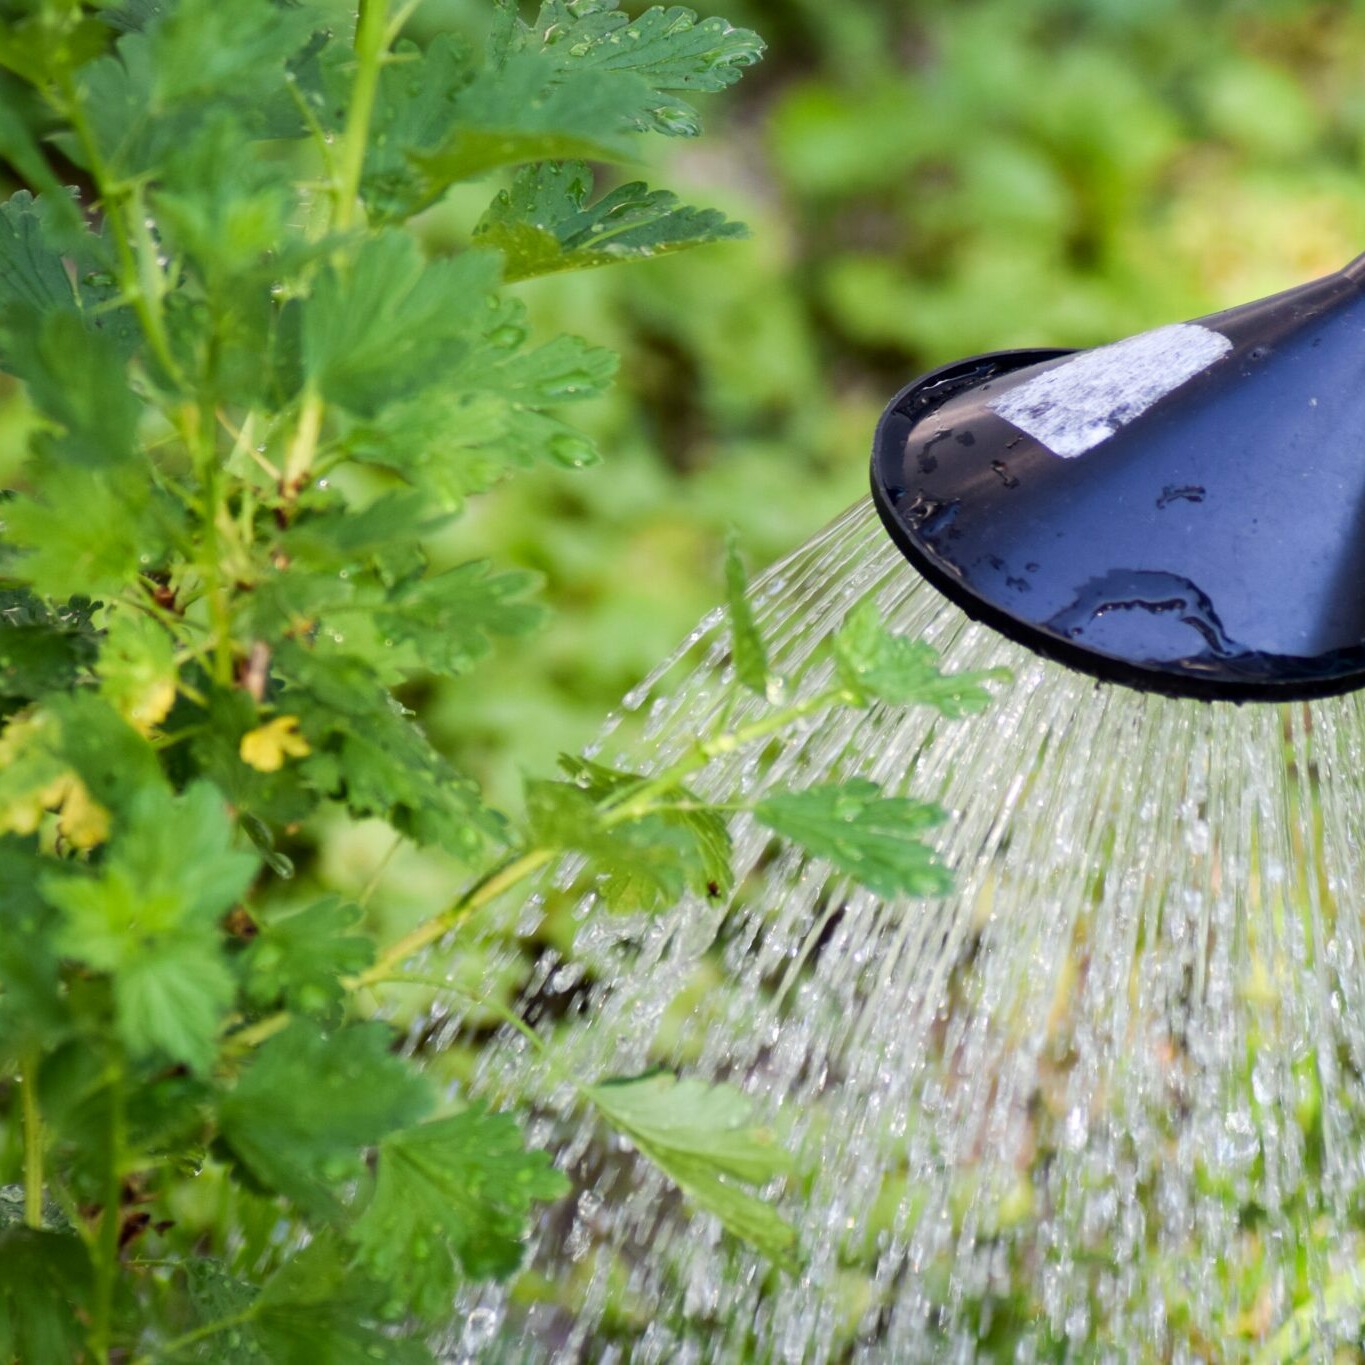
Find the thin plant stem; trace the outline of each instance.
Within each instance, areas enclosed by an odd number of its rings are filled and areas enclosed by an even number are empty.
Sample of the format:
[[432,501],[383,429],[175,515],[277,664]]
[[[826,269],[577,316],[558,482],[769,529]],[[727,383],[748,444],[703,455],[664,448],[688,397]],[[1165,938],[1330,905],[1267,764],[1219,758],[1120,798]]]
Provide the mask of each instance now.
[[150,1365],[159,1357],[177,1354],[186,1348],[236,1327],[242,1326],[252,1321],[256,1313],[255,1304],[238,1313],[209,1322],[167,1342],[158,1347],[156,1355],[146,1354],[136,1357],[132,1365]]
[[24,1158],[25,1224],[35,1230],[42,1228],[43,1186],[43,1149],[44,1137],[37,1091],[40,1055],[38,1048],[30,1048],[24,1053],[20,1082],[23,1124]]

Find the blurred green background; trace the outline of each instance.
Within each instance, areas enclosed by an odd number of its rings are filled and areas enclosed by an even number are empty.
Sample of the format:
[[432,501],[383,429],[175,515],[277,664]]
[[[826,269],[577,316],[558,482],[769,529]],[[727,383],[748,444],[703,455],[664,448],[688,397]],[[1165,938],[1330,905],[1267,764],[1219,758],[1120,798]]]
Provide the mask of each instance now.
[[[716,11],[765,35],[769,56],[730,93],[704,102],[705,136],[641,171],[698,203],[717,205],[752,225],[753,237],[654,262],[519,285],[544,331],[575,330],[622,353],[621,377],[611,398],[571,414],[598,437],[607,465],[577,474],[542,468],[476,502],[451,538],[452,554],[485,553],[539,570],[556,613],[546,634],[511,648],[467,679],[432,686],[413,698],[436,739],[513,806],[519,771],[546,772],[556,752],[588,741],[608,709],[718,600],[721,537],[734,524],[753,568],[793,548],[863,493],[871,429],[886,398],[921,370],[974,351],[1036,345],[1091,345],[1260,296],[1339,267],[1365,246],[1365,6],[1340,3],[1211,3],[1206,0],[909,0],[718,0]],[[430,216],[431,242],[457,241],[487,199],[484,186]],[[475,23],[487,0],[427,0],[423,24]]]

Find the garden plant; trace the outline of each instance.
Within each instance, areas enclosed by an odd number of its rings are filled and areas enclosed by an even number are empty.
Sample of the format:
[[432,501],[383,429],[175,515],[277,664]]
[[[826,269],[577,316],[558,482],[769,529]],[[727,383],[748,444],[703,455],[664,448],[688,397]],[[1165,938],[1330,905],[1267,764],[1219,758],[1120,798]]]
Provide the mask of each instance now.
[[[518,1112],[498,1112],[405,1045],[387,989],[426,982],[487,995],[460,960],[481,913],[567,852],[613,909],[664,914],[684,889],[718,896],[731,878],[726,819],[742,801],[702,802],[686,784],[713,760],[827,709],[886,701],[966,715],[987,702],[982,678],[942,676],[928,647],[887,634],[871,605],[857,607],[832,642],[833,682],[797,705],[768,667],[734,550],[727,568],[736,681],[769,701],[762,721],[701,735],[689,756],[649,777],[566,757],[559,777],[528,780],[521,816],[503,814],[427,738],[401,699],[416,682],[474,671],[502,639],[536,631],[543,615],[531,576],[457,554],[467,502],[520,471],[594,464],[594,444],[559,415],[611,382],[612,354],[572,335],[537,336],[513,285],[737,238],[742,227],[607,169],[635,159],[643,135],[695,136],[694,95],[727,87],[763,50],[755,33],[672,6],[626,15],[610,0],[548,0],[534,16],[491,4],[481,29],[410,37],[418,5],[275,4],[268,0],[8,0],[0,9],[0,153],[22,186],[0,208],[0,368],[22,387],[0,512],[0,1173],[0,1358],[24,1360],[419,1361],[449,1317],[459,1282],[514,1275],[538,1211],[570,1193],[572,1177],[527,1141]],[[703,1209],[789,1274],[800,1264],[799,1238],[769,1198],[793,1163],[734,1088],[655,1073],[570,1077],[578,1097]],[[946,876],[917,837],[942,813],[859,782],[768,795],[752,815],[883,894],[941,890]],[[336,840],[360,821],[384,821],[405,845],[442,849],[472,871],[439,911],[390,936],[346,898],[285,894],[310,826],[328,817]],[[484,203],[465,241],[428,250],[429,211],[472,185]]]

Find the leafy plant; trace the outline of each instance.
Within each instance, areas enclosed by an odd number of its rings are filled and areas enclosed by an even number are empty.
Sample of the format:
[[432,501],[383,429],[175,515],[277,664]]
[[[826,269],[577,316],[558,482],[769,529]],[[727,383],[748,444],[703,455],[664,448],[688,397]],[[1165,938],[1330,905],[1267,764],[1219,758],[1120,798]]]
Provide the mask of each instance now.
[[[942,678],[927,651],[894,640],[862,609],[835,642],[830,684],[797,702],[770,673],[734,559],[729,574],[739,680],[769,700],[763,719],[701,737],[693,754],[659,774],[621,773],[569,758],[562,780],[531,784],[521,830],[433,747],[394,694],[409,679],[464,671],[541,620],[529,577],[474,562],[438,570],[429,545],[472,497],[539,459],[579,468],[597,456],[556,409],[603,391],[613,357],[571,335],[535,343],[508,282],[735,237],[739,226],[633,183],[595,198],[593,163],[631,159],[640,133],[693,136],[697,117],[682,95],[726,87],[762,50],[756,35],[675,7],[628,18],[609,0],[546,0],[532,24],[501,3],[485,49],[446,35],[422,47],[403,36],[412,7],[233,0],[131,0],[125,6],[10,0],[0,38],[0,151],[29,187],[0,206],[0,364],[23,384],[33,413],[27,456],[0,511],[0,1056],[21,1217],[0,1217],[0,1357],[26,1359],[420,1360],[459,1279],[512,1275],[537,1208],[570,1188],[546,1153],[529,1149],[516,1119],[438,1090],[373,1012],[373,994],[439,941],[458,956],[459,932],[476,913],[569,850],[613,907],[664,911],[681,893],[729,886],[728,802],[702,803],[685,783],[715,758],[831,706],[922,703],[959,715],[985,704],[979,680]],[[654,1076],[576,1079],[578,1094],[701,1207],[783,1264],[796,1259],[795,1233],[758,1192],[791,1166],[734,1089]],[[320,898],[287,918],[264,913],[301,821],[335,807],[483,867],[446,909],[392,942],[377,942],[360,908]],[[772,797],[753,814],[879,891],[921,894],[943,884],[917,837],[935,813],[862,785]],[[465,250],[430,258],[411,221],[458,182],[509,173]],[[184,1213],[206,1188],[222,1208],[211,1237]]]

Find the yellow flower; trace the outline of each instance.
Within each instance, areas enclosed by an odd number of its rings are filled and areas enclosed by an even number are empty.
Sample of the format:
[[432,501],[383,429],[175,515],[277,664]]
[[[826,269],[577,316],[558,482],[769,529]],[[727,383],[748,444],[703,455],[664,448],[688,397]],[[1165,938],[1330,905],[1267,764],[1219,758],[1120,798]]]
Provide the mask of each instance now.
[[58,821],[58,830],[77,849],[89,849],[105,841],[109,833],[110,819],[109,812],[93,798],[80,778],[72,775],[65,792]]
[[296,716],[284,715],[276,718],[244,735],[240,741],[239,752],[243,762],[261,772],[276,772],[284,765],[286,757],[303,757],[311,752],[307,740],[299,731],[300,722]]

